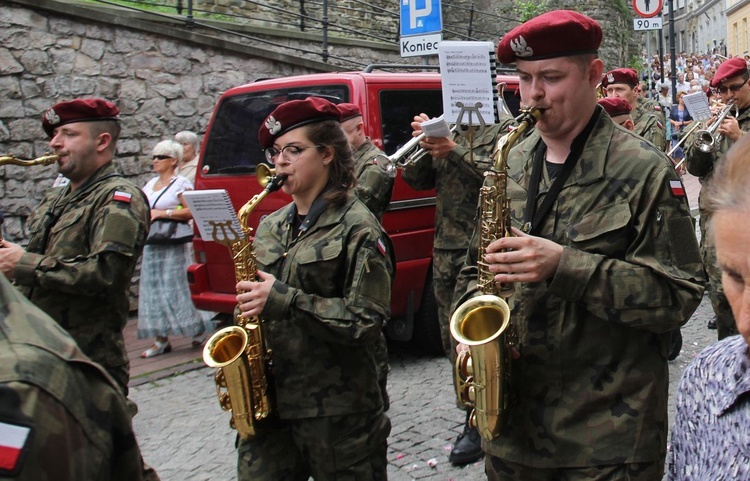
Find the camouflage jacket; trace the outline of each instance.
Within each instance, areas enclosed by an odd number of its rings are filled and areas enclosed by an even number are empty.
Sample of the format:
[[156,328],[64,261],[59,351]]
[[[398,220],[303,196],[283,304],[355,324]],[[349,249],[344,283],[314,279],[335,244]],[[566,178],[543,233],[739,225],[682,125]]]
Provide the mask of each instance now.
[[666,135],[665,116],[659,104],[650,99],[644,99],[640,98],[638,104],[631,116],[635,125],[634,132],[650,142],[659,149],[663,151],[666,141]]
[[276,280],[262,313],[264,335],[273,355],[273,376],[278,414],[283,419],[304,418],[348,414],[378,409],[383,405],[378,382],[374,349],[384,322],[389,318],[391,283],[396,265],[390,240],[372,213],[352,194],[343,206],[336,207],[319,197],[306,217],[299,235],[295,238],[292,226],[298,212],[293,203],[268,216],[260,223],[255,240],[258,269],[273,274]]
[[[511,407],[507,432],[484,447],[492,454],[516,463],[546,468],[663,461],[666,452],[668,371],[667,359],[672,331],[685,323],[697,307],[703,295],[703,269],[688,205],[678,177],[666,156],[629,131],[619,128],[597,107],[599,117],[578,162],[540,228],[540,236],[564,246],[555,276],[543,282],[517,284],[511,303],[511,321],[517,330],[520,359],[513,361],[515,407]],[[511,200],[512,224],[522,227],[531,167],[540,138],[536,131],[510,151],[508,195]],[[456,301],[476,294],[476,249],[470,249],[456,288]],[[536,204],[538,208],[552,184],[546,171],[541,180]],[[471,245],[478,245],[475,231]]]
[[[696,148],[694,142],[695,137],[693,134],[692,138],[686,140],[687,144],[686,155],[686,162],[688,172],[695,176],[699,177],[702,181],[707,180],[713,173],[715,166],[728,150],[733,143],[723,135],[715,149],[711,152],[705,153]],[[750,132],[750,108],[746,108],[741,111],[737,117],[740,129],[744,132]]]
[[355,168],[355,175],[357,179],[356,195],[370,210],[380,222],[389,205],[394,183],[393,177],[388,176],[384,167],[387,163],[385,156],[369,139],[353,153]]
[[483,133],[474,139],[473,160],[467,147],[469,142],[456,132],[452,138],[457,144],[446,159],[438,159],[425,155],[403,171],[403,178],[406,183],[416,190],[436,189],[436,205],[434,247],[441,249],[452,249],[465,250],[469,244],[469,238],[474,226],[474,221],[479,193],[483,180],[483,172],[492,167],[493,160],[491,157],[498,138],[508,132],[508,128],[513,122],[513,118],[507,118],[501,123],[488,126]]
[[21,295],[7,281],[4,276],[0,276],[0,434],[0,439],[8,441],[7,430],[16,432],[17,446],[25,449],[20,458],[0,467],[0,478],[33,481],[71,481],[140,480],[142,475],[141,459],[125,398],[115,383],[102,368],[85,357],[69,334]]
[[15,271],[15,281],[25,295],[69,332],[85,354],[107,368],[127,365],[128,359],[121,332],[126,323],[129,310],[128,291],[136,264],[141,253],[149,225],[149,207],[141,190],[115,172],[115,166],[111,163],[100,169],[82,186],[71,193],[69,186],[52,189],[28,220],[30,238],[28,246]]

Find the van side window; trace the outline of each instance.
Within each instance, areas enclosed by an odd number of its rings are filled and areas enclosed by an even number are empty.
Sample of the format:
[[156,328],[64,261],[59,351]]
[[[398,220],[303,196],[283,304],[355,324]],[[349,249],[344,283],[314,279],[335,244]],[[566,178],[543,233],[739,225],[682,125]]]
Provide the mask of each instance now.
[[442,94],[440,90],[384,90],[379,93],[382,135],[384,151],[387,155],[391,155],[400,147],[412,138],[412,129],[410,125],[414,116],[425,113],[431,118],[442,115],[443,111],[442,104]]
[[348,102],[350,97],[349,88],[344,85],[318,85],[314,86],[302,86],[286,89],[276,89],[235,95],[223,98],[213,118],[209,136],[201,161],[202,175],[222,175],[254,173],[257,165],[266,161],[258,140],[258,131],[265,118],[280,104],[289,100],[303,99],[313,95],[323,97],[335,103]]

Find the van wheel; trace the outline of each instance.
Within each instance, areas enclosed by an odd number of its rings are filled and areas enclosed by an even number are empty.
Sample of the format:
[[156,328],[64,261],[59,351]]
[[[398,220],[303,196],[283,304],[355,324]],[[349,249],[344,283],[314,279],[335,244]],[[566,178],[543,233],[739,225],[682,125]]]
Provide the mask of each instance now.
[[432,274],[432,270],[430,267],[425,283],[419,311],[415,314],[413,340],[416,345],[429,354],[444,355],[439,322],[437,304],[434,293]]

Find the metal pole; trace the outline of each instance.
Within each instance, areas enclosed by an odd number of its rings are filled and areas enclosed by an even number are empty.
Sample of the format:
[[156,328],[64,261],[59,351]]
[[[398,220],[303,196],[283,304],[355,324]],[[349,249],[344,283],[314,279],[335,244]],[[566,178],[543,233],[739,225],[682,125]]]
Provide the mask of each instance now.
[[[664,43],[663,27],[659,32],[659,56],[660,78],[660,82],[666,82],[664,67],[663,55],[664,51]],[[663,18],[661,11],[659,16]]]
[[193,28],[194,26],[193,9],[193,0],[188,0],[187,3],[187,27],[189,28]]
[[672,95],[672,105],[677,104],[676,95],[676,49],[675,44],[674,21],[674,0],[669,0],[669,19],[670,53],[671,57],[670,61],[671,73]]
[[328,0],[323,0],[323,4],[322,25],[323,29],[322,34],[322,55],[323,61],[327,63],[329,55],[328,50],[328,41],[327,37],[328,31],[328,18],[327,14],[328,4]]
[[473,26],[473,19],[475,8],[474,2],[472,2],[470,6],[469,15],[470,13],[469,19],[469,23],[467,32],[467,36],[468,36],[470,40],[472,38]]
[[180,15],[182,14],[183,6],[183,0],[177,0],[176,8],[178,15]]

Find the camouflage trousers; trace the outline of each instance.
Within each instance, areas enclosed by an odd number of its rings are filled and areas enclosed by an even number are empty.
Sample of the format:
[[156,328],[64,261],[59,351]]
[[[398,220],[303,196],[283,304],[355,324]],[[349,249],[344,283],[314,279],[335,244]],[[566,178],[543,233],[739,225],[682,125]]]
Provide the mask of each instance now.
[[706,291],[709,297],[716,319],[718,341],[732,335],[738,334],[735,319],[722,287],[722,273],[717,261],[715,246],[713,240],[707,233],[707,215],[701,212],[700,223],[701,240],[700,245],[701,253],[708,280],[706,287]]
[[389,396],[387,392],[387,379],[390,368],[388,354],[387,340],[384,331],[381,331],[379,340],[376,343],[374,347],[374,352],[377,370],[378,382],[383,400],[383,410],[388,411],[390,403]]
[[364,413],[293,420],[278,420],[261,433],[251,439],[238,441],[238,481],[307,481],[311,475],[315,481],[387,481],[387,438],[391,429],[390,421],[382,410]]
[[452,362],[455,358],[455,348],[457,344],[450,334],[451,305],[458,276],[463,267],[466,256],[466,250],[446,249],[435,248],[433,252],[433,283],[443,346],[446,355]]
[[488,454],[485,458],[485,471],[488,481],[659,481],[663,478],[664,468],[664,462],[644,463],[637,463],[596,466],[577,468],[537,468],[509,462]]

